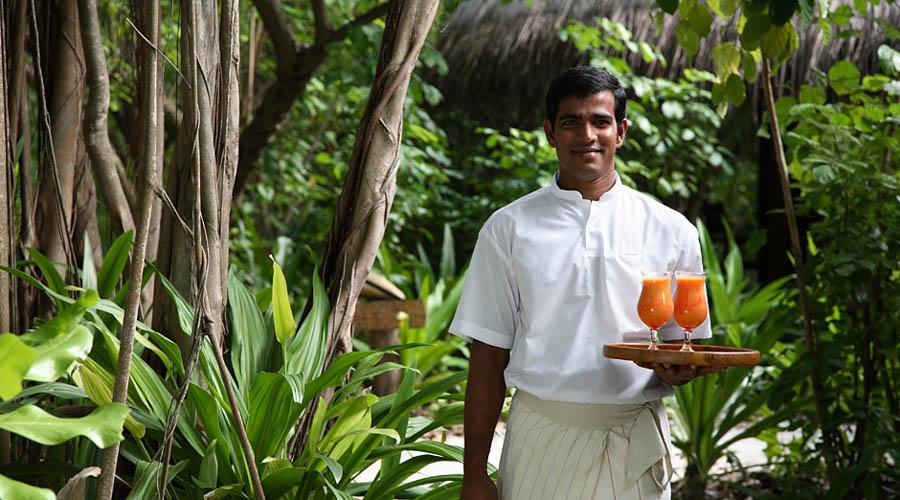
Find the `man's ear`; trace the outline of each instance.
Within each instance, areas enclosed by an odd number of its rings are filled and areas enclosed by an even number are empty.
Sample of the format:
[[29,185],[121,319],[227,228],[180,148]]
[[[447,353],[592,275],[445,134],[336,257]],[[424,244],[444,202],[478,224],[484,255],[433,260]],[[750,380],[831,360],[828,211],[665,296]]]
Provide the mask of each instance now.
[[619,149],[623,145],[629,125],[629,121],[627,119],[623,119],[618,125],[617,130],[616,145],[616,149]]
[[556,147],[554,131],[552,125],[549,120],[545,118],[543,123],[543,127],[549,144],[553,147]]

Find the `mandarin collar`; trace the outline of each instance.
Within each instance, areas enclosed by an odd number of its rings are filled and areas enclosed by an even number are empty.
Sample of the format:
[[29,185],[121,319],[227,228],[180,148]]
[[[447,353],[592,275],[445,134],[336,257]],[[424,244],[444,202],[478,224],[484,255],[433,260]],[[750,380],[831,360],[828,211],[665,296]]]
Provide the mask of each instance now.
[[[574,202],[589,201],[583,199],[581,193],[576,190],[565,190],[559,187],[558,182],[559,172],[554,174],[553,179],[549,187],[550,191],[558,198]],[[622,183],[618,173],[614,171],[615,177],[615,183],[608,191],[601,195],[600,200],[589,200],[593,203],[604,203],[613,199],[622,193],[623,189]]]

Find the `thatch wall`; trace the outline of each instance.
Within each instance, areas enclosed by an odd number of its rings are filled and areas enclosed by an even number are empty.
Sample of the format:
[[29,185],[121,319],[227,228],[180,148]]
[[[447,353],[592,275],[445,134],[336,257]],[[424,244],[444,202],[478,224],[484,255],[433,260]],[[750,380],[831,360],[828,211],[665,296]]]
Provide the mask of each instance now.
[[[714,16],[711,34],[704,39],[698,54],[689,60],[675,40],[675,20],[669,15],[659,37],[654,32],[654,0],[620,1],[552,0],[513,1],[504,5],[498,0],[470,0],[460,5],[440,34],[438,47],[448,62],[449,73],[435,82],[446,97],[446,105],[458,109],[482,123],[533,128],[540,123],[543,97],[547,84],[564,69],[587,62],[587,57],[578,53],[572,44],[558,40],[557,31],[571,18],[590,24],[595,17],[606,17],[624,24],[638,39],[658,46],[669,63],[665,68],[655,62],[647,64],[635,53],[628,58],[632,68],[639,74],[677,79],[688,66],[712,70],[711,51],[720,41],[736,41],[736,15],[727,21]],[[800,47],[776,75],[778,93],[798,88],[799,84],[816,78],[814,69],[826,70],[836,61],[848,59],[856,63],[864,74],[878,70],[877,47],[886,41],[882,27],[875,19],[884,18],[893,26],[900,26],[900,4],[888,5],[883,1],[879,6],[871,7],[865,19],[853,19],[851,27],[863,34],[855,37],[831,39],[828,44],[822,43],[822,35],[816,25],[800,31]],[[832,4],[850,3],[850,0],[840,0]]]

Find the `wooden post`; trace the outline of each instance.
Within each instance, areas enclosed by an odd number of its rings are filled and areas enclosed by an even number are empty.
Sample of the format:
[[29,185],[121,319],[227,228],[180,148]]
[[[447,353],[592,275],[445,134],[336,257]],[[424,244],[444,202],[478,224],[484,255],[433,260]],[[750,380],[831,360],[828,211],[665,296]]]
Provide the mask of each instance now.
[[[404,312],[409,316],[409,327],[422,327],[425,323],[424,303],[420,300],[405,300],[405,294],[384,277],[371,271],[359,296],[368,300],[357,305],[353,321],[355,332],[367,331],[370,345],[374,350],[400,344],[397,313]],[[401,375],[399,370],[392,370],[374,377],[373,390],[379,397],[396,392],[400,383]],[[380,362],[400,362],[399,356],[395,354],[388,354]]]

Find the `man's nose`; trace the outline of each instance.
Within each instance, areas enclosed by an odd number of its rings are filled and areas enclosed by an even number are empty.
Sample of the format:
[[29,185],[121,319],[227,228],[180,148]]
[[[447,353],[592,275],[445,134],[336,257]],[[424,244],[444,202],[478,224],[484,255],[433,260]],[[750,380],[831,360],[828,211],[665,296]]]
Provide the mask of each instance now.
[[588,141],[592,142],[596,139],[597,135],[597,131],[593,125],[589,122],[578,128],[578,135],[579,139]]

